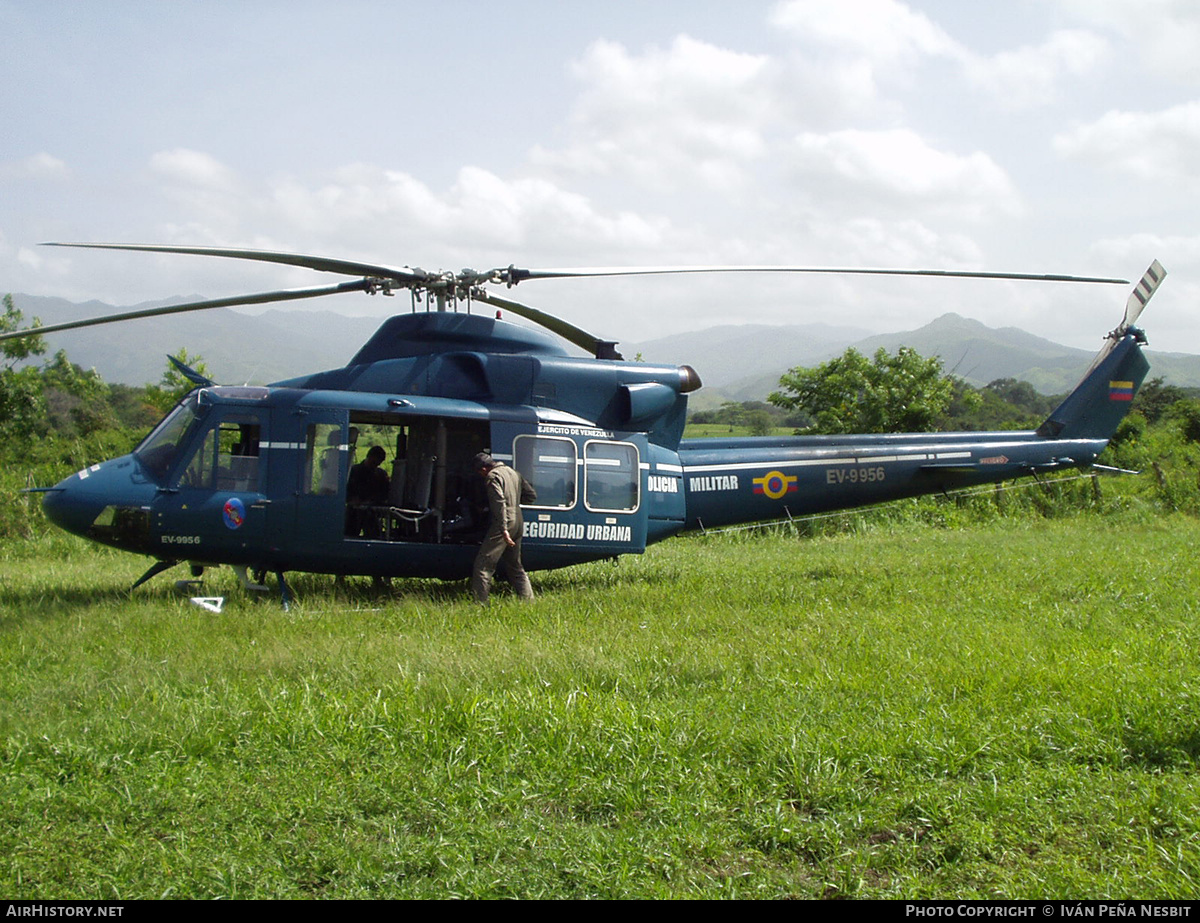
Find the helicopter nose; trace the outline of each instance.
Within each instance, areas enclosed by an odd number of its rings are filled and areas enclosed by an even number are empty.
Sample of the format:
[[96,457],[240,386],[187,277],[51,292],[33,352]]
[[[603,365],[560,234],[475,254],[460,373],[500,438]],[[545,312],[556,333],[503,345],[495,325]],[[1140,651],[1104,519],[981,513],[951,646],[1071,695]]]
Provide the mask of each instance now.
[[136,484],[132,476],[135,469],[127,456],[83,469],[46,491],[42,504],[46,517],[60,528],[77,535],[107,542],[107,531],[104,527],[110,525],[115,510],[141,506],[147,502],[144,486]]
[[103,507],[103,502],[87,489],[84,474],[95,473],[84,470],[65,479],[45,493],[42,503],[43,512],[52,523],[62,529],[74,534],[86,536],[90,526]]

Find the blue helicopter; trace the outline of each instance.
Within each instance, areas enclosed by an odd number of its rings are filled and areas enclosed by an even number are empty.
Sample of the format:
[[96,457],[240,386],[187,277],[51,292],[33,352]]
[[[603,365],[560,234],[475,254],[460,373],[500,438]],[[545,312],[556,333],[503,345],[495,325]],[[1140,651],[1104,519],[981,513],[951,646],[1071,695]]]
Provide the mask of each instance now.
[[[411,292],[414,311],[389,318],[345,367],[260,386],[224,387],[181,366],[196,386],[129,455],[89,466],[44,491],[43,508],[53,523],[76,535],[156,559],[134,586],[185,561],[197,578],[207,566],[231,565],[246,587],[262,590],[266,573],[274,572],[285,607],[291,595],[284,574],[290,571],[381,577],[466,578],[486,524],[486,504],[470,461],[481,450],[515,467],[536,490],[537,500],[525,507],[524,561],[530,571],[643,552],[647,546],[686,531],[811,514],[1066,469],[1091,467],[1123,418],[1149,367],[1136,319],[1166,273],[1156,260],[1129,296],[1124,317],[1076,388],[1035,431],[683,439],[688,395],[702,385],[694,369],[625,361],[612,342],[487,289],[536,279],[694,272],[825,272],[1125,283],[1116,279],[986,272],[786,267],[673,267],[435,272],[289,253],[242,249],[118,244],[58,244],[263,261],[355,276],[353,281],[128,312],[7,334],[47,333],[142,317],[351,292]],[[348,488],[352,467],[373,445],[385,450],[386,491],[365,499]],[[526,318],[587,351],[593,358],[576,357],[543,332],[498,319],[502,310]],[[478,304],[496,310],[496,317],[470,310]]]

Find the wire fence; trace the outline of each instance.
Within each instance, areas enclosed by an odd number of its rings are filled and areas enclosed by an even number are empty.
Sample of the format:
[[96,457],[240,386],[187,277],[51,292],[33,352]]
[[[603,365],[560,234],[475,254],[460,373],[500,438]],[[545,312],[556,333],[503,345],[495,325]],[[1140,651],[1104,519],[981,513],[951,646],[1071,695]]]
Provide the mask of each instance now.
[[712,529],[705,528],[701,521],[699,531],[706,536],[769,529],[793,528],[811,523],[833,520],[843,520],[849,517],[895,508],[897,504],[908,501],[933,498],[959,502],[977,497],[994,497],[1005,492],[1030,490],[1036,488],[1046,489],[1076,481],[1092,481],[1093,496],[1099,500],[1099,476],[1094,473],[1040,478],[1007,484],[999,483],[929,495],[919,498],[902,498],[864,506],[794,517],[785,506],[783,518],[763,522]]

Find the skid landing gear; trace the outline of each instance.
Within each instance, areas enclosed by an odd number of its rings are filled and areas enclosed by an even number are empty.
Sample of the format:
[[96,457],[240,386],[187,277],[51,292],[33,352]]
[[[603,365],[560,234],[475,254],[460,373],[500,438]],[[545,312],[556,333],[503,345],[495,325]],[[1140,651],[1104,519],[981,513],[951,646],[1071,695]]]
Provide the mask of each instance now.
[[[252,581],[246,565],[231,565],[243,588],[250,591],[263,592],[271,592],[271,588],[264,583],[267,571],[263,569],[255,570]],[[130,588],[131,592],[157,575],[181,563],[177,560],[161,561],[156,561]],[[191,569],[192,580],[176,580],[176,590],[186,593],[199,588],[202,583],[200,579],[205,569],[204,565],[192,564]],[[280,600],[284,611],[288,611],[295,597],[286,581],[283,571],[274,571],[279,586]]]
[[[232,566],[245,590],[260,592],[270,592],[271,588],[265,584],[266,569],[255,570],[252,581],[248,573],[248,568],[244,565]],[[281,605],[284,611],[288,611],[294,596],[285,579],[283,571],[274,571],[279,587]]]
[[283,571],[276,571],[276,576],[278,581],[282,607],[285,612],[289,610],[291,601],[294,597],[285,579]]
[[174,560],[168,561],[160,561],[155,562],[130,588],[130,593],[146,582],[164,571],[176,566],[179,562]]

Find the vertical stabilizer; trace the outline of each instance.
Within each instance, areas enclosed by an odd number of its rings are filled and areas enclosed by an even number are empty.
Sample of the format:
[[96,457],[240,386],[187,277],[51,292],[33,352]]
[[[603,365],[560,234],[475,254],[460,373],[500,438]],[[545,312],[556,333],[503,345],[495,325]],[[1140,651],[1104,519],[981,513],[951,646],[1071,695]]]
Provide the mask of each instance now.
[[1135,328],[1131,328],[1118,340],[1110,340],[1080,384],[1050,415],[1037,430],[1038,435],[1058,439],[1109,439],[1130,409],[1131,403],[1150,366],[1140,349],[1145,338]]
[[1108,335],[1106,342],[1079,384],[1037,430],[1038,435],[1062,439],[1084,438],[1109,439],[1129,410],[1133,399],[1150,366],[1140,349],[1146,342],[1144,334],[1134,324],[1165,277],[1166,271],[1156,259],[1142,276],[1129,298],[1121,324]]

